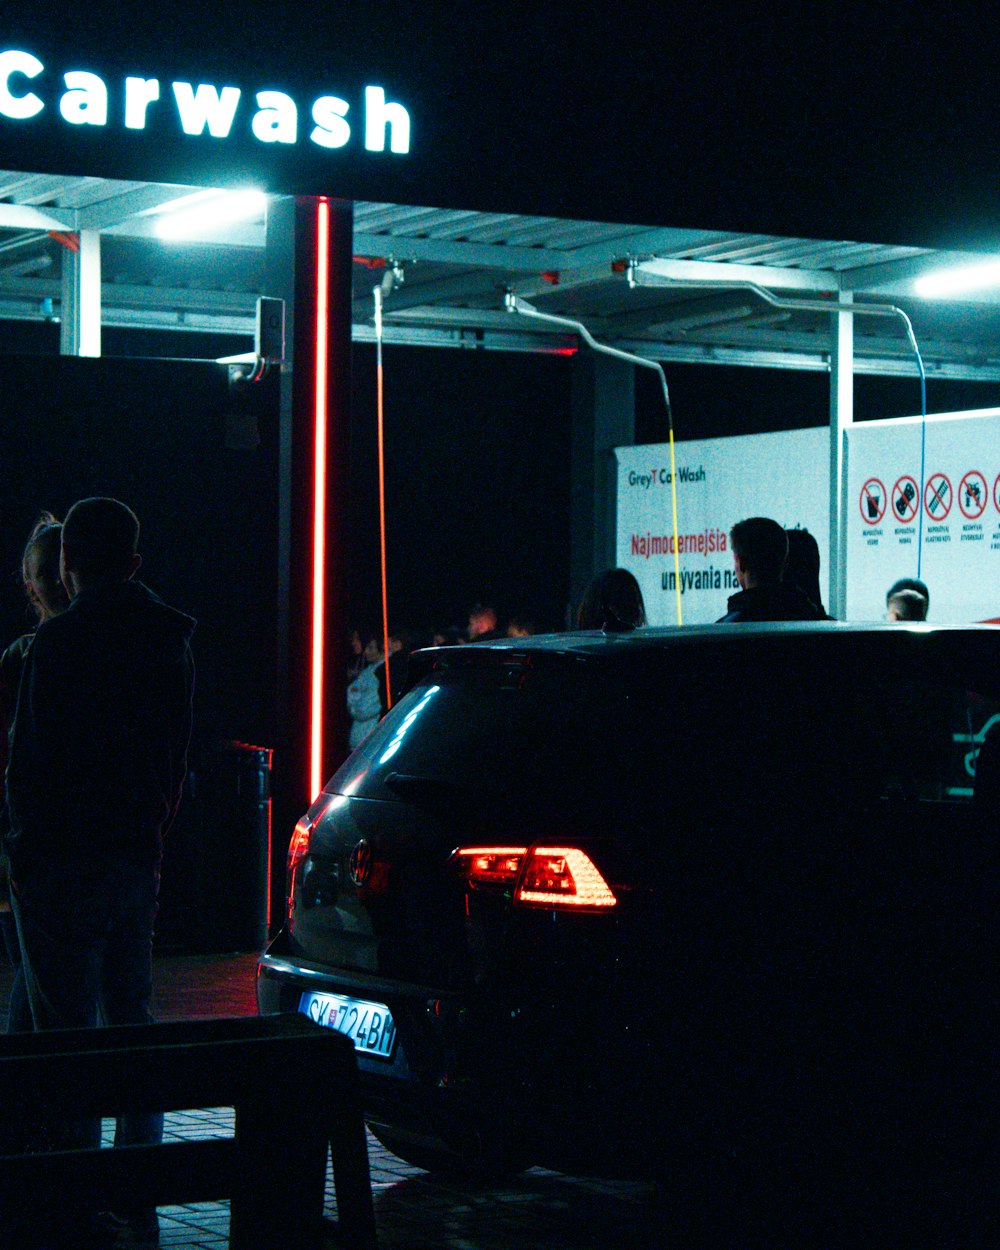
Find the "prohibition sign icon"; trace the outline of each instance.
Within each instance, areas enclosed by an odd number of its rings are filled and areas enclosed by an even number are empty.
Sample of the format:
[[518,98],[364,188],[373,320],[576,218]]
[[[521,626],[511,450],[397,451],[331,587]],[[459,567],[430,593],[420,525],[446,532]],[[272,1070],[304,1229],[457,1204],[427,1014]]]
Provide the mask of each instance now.
[[959,503],[962,513],[970,520],[975,520],[982,516],[987,504],[987,490],[985,478],[982,473],[974,470],[966,473],[961,482],[959,492]]
[[998,512],[1000,512],[1000,475],[998,475],[993,488],[993,499]]
[[953,502],[952,486],[949,478],[944,474],[939,472],[931,475],[925,488],[924,495],[924,507],[929,517],[933,520],[942,520],[948,516]]
[[860,507],[863,520],[868,526],[876,525],[880,522],[885,512],[887,495],[884,485],[878,478],[869,478],[862,487],[860,498]]
[[895,484],[891,495],[893,512],[898,521],[905,523],[912,521],[916,516],[919,505],[919,490],[915,481],[910,475],[903,475]]

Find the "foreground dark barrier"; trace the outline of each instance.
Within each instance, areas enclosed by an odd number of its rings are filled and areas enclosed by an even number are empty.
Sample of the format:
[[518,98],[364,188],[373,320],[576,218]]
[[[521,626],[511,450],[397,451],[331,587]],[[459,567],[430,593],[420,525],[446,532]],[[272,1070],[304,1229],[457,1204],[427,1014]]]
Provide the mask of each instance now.
[[9,1221],[29,1212],[45,1212],[80,1196],[104,1210],[142,1202],[159,1205],[231,1198],[231,1250],[315,1250],[320,1245],[327,1147],[332,1151],[341,1244],[359,1250],[376,1250],[376,1240],[367,1153],[354,1050],[348,1039],[296,1015],[9,1035],[0,1039],[0,1132],[10,1132],[42,1118],[54,1123],[91,1116],[223,1106],[235,1107],[235,1135],[230,1138],[108,1149],[8,1155],[0,1159],[0,1210]]

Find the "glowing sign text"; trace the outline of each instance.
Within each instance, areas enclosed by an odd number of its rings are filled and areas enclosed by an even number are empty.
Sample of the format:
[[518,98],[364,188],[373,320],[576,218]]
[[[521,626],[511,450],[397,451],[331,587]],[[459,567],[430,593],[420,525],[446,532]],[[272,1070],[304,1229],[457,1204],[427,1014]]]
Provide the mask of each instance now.
[[[279,90],[258,90],[248,102],[239,86],[173,81],[165,91],[158,79],[127,75],[120,93],[114,93],[98,74],[81,70],[69,70],[62,75],[62,89],[56,101],[59,115],[71,125],[105,127],[113,111],[129,130],[144,131],[153,109],[172,108],[184,135],[228,139],[241,113],[249,114],[249,131],[260,143],[294,145],[300,135],[299,107],[291,96]],[[0,117],[22,122],[38,116],[48,105],[42,93],[47,72],[43,63],[29,52],[11,49],[0,52]],[[388,100],[382,87],[371,85],[364,88],[363,137],[366,151],[405,154],[410,151],[411,123],[409,114],[402,104]],[[308,140],[325,149],[345,148],[352,137],[349,102],[335,95],[322,95],[310,105]]]

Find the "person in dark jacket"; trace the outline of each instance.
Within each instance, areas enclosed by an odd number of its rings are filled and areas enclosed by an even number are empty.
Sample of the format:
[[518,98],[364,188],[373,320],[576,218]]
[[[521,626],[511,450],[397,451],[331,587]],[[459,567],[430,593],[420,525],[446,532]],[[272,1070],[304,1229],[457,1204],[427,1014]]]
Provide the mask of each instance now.
[[736,576],[741,590],[729,598],[727,614],[720,619],[721,623],[763,621],[824,620],[824,613],[799,589],[781,583],[788,554],[788,537],[782,526],[770,518],[752,517],[736,523],[729,534]]
[[[26,658],[11,741],[7,778],[8,830],[5,841],[28,994],[36,1029],[150,1023],[152,941],[163,837],[179,804],[191,726],[194,670],[189,641],[196,622],[167,605],[133,578],[139,567],[137,517],[128,507],[112,498],[90,498],[73,505],[63,524],[61,569],[72,602],[64,613],[40,624]],[[120,1118],[115,1144],[149,1144],[162,1139],[162,1114]],[[44,1126],[50,1147],[98,1144],[100,1122]]]

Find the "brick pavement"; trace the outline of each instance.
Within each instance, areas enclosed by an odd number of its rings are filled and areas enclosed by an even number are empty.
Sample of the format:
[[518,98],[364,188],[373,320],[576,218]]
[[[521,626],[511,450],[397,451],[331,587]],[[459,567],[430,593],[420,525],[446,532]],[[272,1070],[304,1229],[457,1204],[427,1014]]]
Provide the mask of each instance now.
[[[369,1136],[369,1156],[380,1250],[595,1250],[599,1247],[632,1250],[663,1244],[651,1231],[652,1209],[649,1187],[634,1181],[601,1182],[534,1169],[503,1185],[478,1186],[444,1180],[402,1162]],[[188,955],[161,953],[156,958],[153,1011],[159,1020],[201,1019],[254,1014],[254,955]],[[217,1250],[228,1245],[229,1202],[217,1202],[159,1208],[163,1250]],[[232,1108],[210,1108],[168,1113],[164,1135],[169,1141],[232,1135]],[[325,1211],[331,1221],[336,1219],[336,1202],[328,1169]],[[0,1013],[5,1009],[10,972],[0,967]],[[105,1121],[105,1139],[109,1143],[114,1121]],[[327,1244],[331,1249],[338,1244],[332,1231]]]

